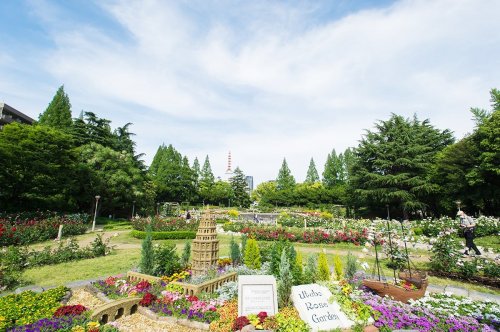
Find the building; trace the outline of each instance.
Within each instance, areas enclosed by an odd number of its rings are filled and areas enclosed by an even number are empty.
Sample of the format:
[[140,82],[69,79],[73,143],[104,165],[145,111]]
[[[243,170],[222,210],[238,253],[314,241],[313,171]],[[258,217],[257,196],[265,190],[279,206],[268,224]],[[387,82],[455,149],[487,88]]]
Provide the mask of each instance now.
[[17,122],[32,125],[35,120],[26,115],[22,113],[10,106],[4,103],[0,103],[0,129],[2,129],[4,125],[14,122]]
[[248,186],[249,192],[249,194],[251,194],[253,190],[253,176],[246,176],[246,181]]

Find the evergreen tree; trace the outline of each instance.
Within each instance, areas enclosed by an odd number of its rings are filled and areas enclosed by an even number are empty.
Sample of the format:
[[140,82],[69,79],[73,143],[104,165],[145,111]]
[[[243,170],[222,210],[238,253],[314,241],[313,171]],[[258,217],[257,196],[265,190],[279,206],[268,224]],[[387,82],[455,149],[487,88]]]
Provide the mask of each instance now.
[[200,185],[200,195],[204,201],[211,201],[211,191],[214,185],[215,181],[212,171],[208,155],[207,155],[204,162],[201,172],[199,187]]
[[184,247],[180,262],[181,262],[182,267],[184,267],[188,266],[190,257],[191,249],[191,243],[187,241]]
[[284,249],[281,255],[279,267],[279,276],[277,288],[278,294],[278,305],[282,308],[290,305],[290,300],[291,288],[294,282],[291,270],[289,261],[287,255],[287,251],[288,250]]
[[304,283],[306,284],[315,283],[318,279],[317,260],[314,254],[310,254],[308,257],[305,269],[304,270]]
[[241,254],[239,246],[234,239],[233,235],[231,238],[230,245],[230,256],[232,261],[232,265],[235,266],[236,266],[240,265],[241,261]]
[[313,158],[311,158],[305,181],[305,183],[312,183],[319,182],[319,176]]
[[201,175],[201,171],[199,162],[197,157],[196,156],[193,162],[192,169],[192,170],[194,174],[195,183],[195,187],[198,192],[199,190],[199,183]]
[[355,194],[361,198],[362,204],[373,209],[383,209],[386,204],[403,214],[406,219],[409,212],[420,210],[425,212],[433,200],[431,194],[439,192],[439,187],[430,181],[430,174],[438,152],[454,141],[449,130],[441,131],[431,126],[428,120],[420,121],[415,116],[412,120],[393,114],[389,120],[377,122],[375,131],[368,131],[356,150],[356,161],[352,168],[350,184],[354,189]]
[[330,270],[327,259],[326,255],[324,252],[320,252],[318,260],[318,280],[325,281],[329,281],[331,277]]
[[295,180],[289,169],[285,158],[284,157],[283,162],[281,168],[280,168],[278,176],[276,182],[278,191],[279,190],[293,190],[295,186]]
[[134,155],[135,151],[135,142],[130,138],[136,134],[129,132],[129,126],[133,124],[129,122],[123,126],[115,129],[113,134],[114,140],[114,145],[113,149],[120,152],[124,151]]
[[294,283],[295,285],[299,285],[303,283],[304,279],[304,274],[303,259],[302,255],[300,251],[298,251],[296,255],[296,258],[294,264],[294,271],[295,269],[296,273],[294,276]]
[[338,157],[334,148],[331,153],[327,157],[324,169],[323,176],[323,185],[327,188],[332,188],[342,182],[343,173],[344,171],[343,167],[342,154]]
[[248,239],[246,243],[245,253],[244,260],[245,264],[248,268],[255,269],[260,269],[261,265],[261,257],[260,252],[257,241],[254,239]]
[[60,86],[52,100],[45,111],[39,117],[39,122],[40,124],[64,130],[68,130],[72,126],[71,107],[70,101],[68,96],[64,90],[64,85]]
[[234,172],[234,176],[229,179],[231,184],[234,203],[233,205],[243,207],[249,207],[251,202],[250,203],[250,198],[248,185],[246,181],[246,177],[245,176],[239,167],[237,167]]
[[141,273],[152,275],[154,268],[154,251],[151,232],[152,232],[150,224],[148,225],[146,231],[146,236],[142,242],[141,258],[140,265],[140,269]]

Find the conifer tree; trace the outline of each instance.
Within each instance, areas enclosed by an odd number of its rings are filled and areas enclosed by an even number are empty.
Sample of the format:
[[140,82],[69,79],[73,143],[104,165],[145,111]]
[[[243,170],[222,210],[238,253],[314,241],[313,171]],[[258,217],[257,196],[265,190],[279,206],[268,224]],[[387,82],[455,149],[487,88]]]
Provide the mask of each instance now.
[[304,276],[303,280],[305,284],[315,283],[318,279],[317,260],[315,255],[311,253],[308,257],[305,269],[304,270]]
[[344,273],[343,268],[343,264],[339,256],[335,254],[334,259],[334,265],[335,277],[337,280],[341,280],[343,277]]
[[234,171],[234,175],[230,178],[231,188],[232,186],[234,204],[232,205],[243,207],[248,207],[250,204],[250,199],[248,185],[246,181],[246,177],[238,166]]
[[278,305],[282,308],[290,305],[290,298],[291,288],[294,282],[286,249],[284,249],[281,255],[279,267],[279,276],[277,288],[278,292]]
[[191,244],[190,242],[186,242],[186,244],[185,244],[181,258],[181,265],[184,267],[188,266],[190,257],[191,249]]
[[39,116],[39,122],[40,124],[64,130],[70,129],[72,124],[71,107],[70,101],[68,96],[64,90],[64,85],[60,86],[52,100],[45,111]]
[[245,234],[244,233],[241,237],[241,258],[244,260],[246,253],[246,247],[248,236]]
[[141,258],[140,265],[140,269],[141,273],[148,274],[152,275],[154,267],[154,253],[151,230],[151,226],[148,224],[146,231],[146,236],[142,242]]
[[195,180],[196,188],[198,188],[201,175],[201,171],[199,162],[197,157],[196,156],[193,162],[192,168],[194,175]]
[[318,261],[318,280],[325,281],[329,281],[331,277],[330,273],[330,269],[328,263],[326,255],[323,251],[319,254]]
[[211,191],[215,183],[208,155],[207,155],[204,162],[201,172],[199,185],[200,189],[200,195],[204,200],[209,201],[212,199],[211,195]]
[[[293,245],[290,244],[289,248],[290,256],[289,254],[289,259],[291,266],[291,270],[293,278],[294,284],[294,285],[298,285],[301,284],[303,277],[302,257],[299,252],[296,251]],[[298,258],[298,257],[300,256],[300,262]]]
[[343,173],[343,166],[341,158],[338,157],[334,148],[331,153],[328,155],[327,160],[325,164],[323,175],[323,185],[327,188],[332,188],[341,182],[340,178]]
[[245,260],[245,264],[248,268],[255,269],[260,269],[261,265],[261,257],[260,252],[257,241],[254,239],[248,239],[246,244],[244,262]]
[[313,158],[311,158],[305,181],[305,183],[312,183],[319,182],[319,176]]
[[241,262],[241,254],[239,246],[234,239],[233,235],[231,238],[230,245],[230,256],[232,261],[232,265],[234,266],[238,266]]
[[279,190],[293,190],[296,182],[292,174],[291,173],[290,169],[289,169],[285,158],[284,157],[283,162],[281,168],[280,168],[278,176],[276,182],[278,191]]

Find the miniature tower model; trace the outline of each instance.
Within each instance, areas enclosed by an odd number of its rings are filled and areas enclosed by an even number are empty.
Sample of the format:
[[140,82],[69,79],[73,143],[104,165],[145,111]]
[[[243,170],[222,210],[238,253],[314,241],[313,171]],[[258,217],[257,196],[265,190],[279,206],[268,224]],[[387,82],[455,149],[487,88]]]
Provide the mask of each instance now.
[[203,215],[199,225],[195,240],[193,240],[192,247],[192,271],[193,275],[204,275],[212,266],[216,266],[219,256],[219,242],[217,238],[216,226],[216,222],[210,218],[210,215],[207,209]]

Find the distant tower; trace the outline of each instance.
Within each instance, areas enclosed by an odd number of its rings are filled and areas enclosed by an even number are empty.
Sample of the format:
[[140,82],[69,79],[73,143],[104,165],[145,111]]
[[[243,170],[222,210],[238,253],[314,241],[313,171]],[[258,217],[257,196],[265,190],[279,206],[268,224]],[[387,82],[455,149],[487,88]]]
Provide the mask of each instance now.
[[217,262],[219,257],[219,240],[217,239],[216,224],[215,220],[211,219],[208,208],[203,214],[196,236],[192,244],[192,271],[193,275],[204,275],[213,266],[217,266]]
[[224,179],[227,181],[233,176],[232,165],[231,153],[229,150],[228,157],[228,162],[227,169],[224,175]]

